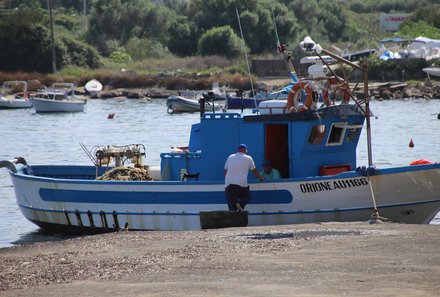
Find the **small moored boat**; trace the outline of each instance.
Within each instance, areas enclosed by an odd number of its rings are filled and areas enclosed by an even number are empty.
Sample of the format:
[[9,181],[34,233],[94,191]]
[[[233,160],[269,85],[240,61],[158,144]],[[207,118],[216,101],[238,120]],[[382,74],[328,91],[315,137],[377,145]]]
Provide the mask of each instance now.
[[440,78],[440,67],[430,67],[426,68],[423,68],[422,70],[429,75],[435,76],[439,76]]
[[54,83],[51,88],[47,88],[38,90],[37,94],[30,99],[37,113],[64,112],[80,112],[84,111],[84,107],[86,103],[86,100],[78,99],[75,94],[74,87],[73,83]]
[[85,84],[85,90],[90,93],[96,93],[101,91],[103,87],[101,83],[97,80],[95,79],[93,79],[89,81]]
[[[182,96],[172,95],[167,98],[167,103],[166,101],[167,108],[167,112],[170,113],[193,112],[197,112],[200,111],[200,105],[199,100],[193,99],[189,99]],[[205,101],[205,107],[208,111],[213,109],[217,111],[221,109],[221,106],[217,104],[210,101]]]
[[28,85],[26,81],[6,81],[3,85],[0,96],[0,108],[8,109],[23,108],[31,108],[32,104],[29,100],[29,95],[27,89]]

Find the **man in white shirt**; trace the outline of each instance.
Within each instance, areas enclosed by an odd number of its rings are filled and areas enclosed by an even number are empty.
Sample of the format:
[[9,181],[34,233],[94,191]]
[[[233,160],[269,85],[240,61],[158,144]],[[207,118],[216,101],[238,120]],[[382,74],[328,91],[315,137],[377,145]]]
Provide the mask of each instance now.
[[252,171],[259,180],[263,180],[263,178],[256,169],[255,164],[251,156],[247,155],[247,146],[244,144],[240,144],[236,153],[229,156],[225,164],[224,170],[225,178],[225,193],[227,200],[229,210],[234,211],[238,210],[242,211],[250,199],[250,193],[249,186],[247,181],[248,171]]

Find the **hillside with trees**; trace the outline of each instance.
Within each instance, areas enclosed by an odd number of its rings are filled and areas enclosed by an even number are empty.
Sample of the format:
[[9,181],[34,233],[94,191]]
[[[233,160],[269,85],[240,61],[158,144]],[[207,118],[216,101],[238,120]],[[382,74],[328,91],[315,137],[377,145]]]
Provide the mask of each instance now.
[[[279,39],[298,57],[302,54],[297,45],[307,34],[325,46],[334,46],[351,51],[378,47],[380,38],[397,36],[411,39],[421,35],[431,38],[440,39],[440,5],[437,0],[341,0],[337,1],[315,0],[167,0],[160,1],[138,0],[51,0],[53,9],[57,68],[74,67],[93,69],[114,63],[128,63],[184,57],[205,56],[219,56],[231,60],[242,57],[242,47],[236,12],[239,11],[247,49],[251,55],[263,55],[275,52],[276,38],[273,19],[275,19]],[[51,71],[51,52],[50,25],[46,0],[0,0],[1,13],[0,24],[0,71],[34,71],[46,73]],[[379,32],[379,17],[380,13],[412,13],[411,19],[402,25],[399,32],[391,33]]]

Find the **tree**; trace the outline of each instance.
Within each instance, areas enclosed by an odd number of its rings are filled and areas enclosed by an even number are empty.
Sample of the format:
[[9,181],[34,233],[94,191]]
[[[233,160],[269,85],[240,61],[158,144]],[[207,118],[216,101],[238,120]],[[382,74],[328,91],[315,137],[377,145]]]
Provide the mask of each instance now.
[[106,40],[116,40],[123,46],[132,38],[147,38],[156,40],[163,44],[167,44],[170,38],[169,30],[173,21],[175,15],[165,6],[151,3],[149,0],[97,0],[94,4],[91,13],[89,24],[89,34],[88,39],[91,44],[95,45],[102,54],[108,55],[110,52],[106,45]]
[[[52,72],[51,41],[47,27],[47,21],[44,14],[39,10],[26,9],[11,10],[0,22],[0,44],[5,45],[0,52],[0,69],[7,71],[27,71]],[[57,65],[59,69],[66,65],[74,65],[90,67],[95,67],[99,66],[99,57],[96,50],[72,37],[67,36],[58,37],[55,44],[56,48]]]
[[312,36],[316,40],[320,40],[320,43],[329,42],[336,42],[342,35],[345,29],[346,17],[341,7],[341,5],[336,2],[332,2],[323,0],[295,0],[289,3],[290,10],[293,11],[301,26],[302,30],[301,35],[301,39],[308,35]]
[[125,48],[127,53],[135,60],[141,60],[147,58],[163,58],[170,55],[169,50],[159,42],[151,39],[145,38],[140,39],[138,38],[132,38],[126,43]]
[[73,65],[77,66],[84,67],[96,68],[100,66],[99,55],[95,48],[73,37],[68,35],[64,35],[59,38],[60,42],[66,47],[66,52],[64,56],[65,61],[64,65]]
[[50,72],[52,67],[51,60],[51,44],[48,31],[42,24],[43,16],[39,10],[23,9],[25,10],[15,10],[5,16],[0,23],[0,44],[5,45],[0,52],[0,66],[2,70],[11,71],[35,71]]
[[211,0],[193,0],[191,8],[193,19],[202,33],[214,27],[229,26],[239,35],[239,30],[236,9],[239,11],[245,40],[250,48],[252,53],[258,53],[275,50],[275,37],[272,18],[272,8],[274,11],[279,35],[285,42],[297,39],[299,30],[296,17],[284,4],[267,0],[237,0],[233,1]]
[[230,26],[223,26],[221,27],[217,27],[209,30],[200,38],[198,46],[199,53],[202,55],[217,55],[224,56],[228,58],[233,58],[239,56],[241,52],[241,41],[237,34],[234,32]]
[[440,29],[440,4],[433,4],[431,5],[425,6],[421,6],[416,10],[414,12],[412,16],[411,17],[411,21],[415,22],[420,21],[426,22],[426,23],[439,29]]
[[170,38],[167,44],[168,47],[171,52],[180,56],[189,56],[195,54],[197,51],[198,40],[199,36],[199,32],[198,28],[194,22],[188,20],[186,16],[176,16],[172,24],[169,29]]
[[41,8],[41,2],[38,0],[9,0],[8,2],[8,6],[11,8],[16,8],[21,7],[26,8],[37,9]]
[[440,29],[428,24],[425,21],[415,22],[410,21],[403,24],[396,35],[400,37],[411,38],[409,39],[415,38],[421,36],[434,39],[440,39]]

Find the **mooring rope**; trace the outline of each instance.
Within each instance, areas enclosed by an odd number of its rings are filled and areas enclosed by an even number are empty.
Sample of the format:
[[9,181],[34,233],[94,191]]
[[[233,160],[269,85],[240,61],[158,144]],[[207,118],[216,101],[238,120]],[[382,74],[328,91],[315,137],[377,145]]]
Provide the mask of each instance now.
[[372,181],[369,173],[367,168],[366,174],[368,181],[370,189],[372,199],[373,203],[373,213],[371,214],[371,218],[368,222],[371,224],[383,223],[384,221],[387,222],[393,222],[390,219],[380,216],[377,206],[376,198],[373,190]]

